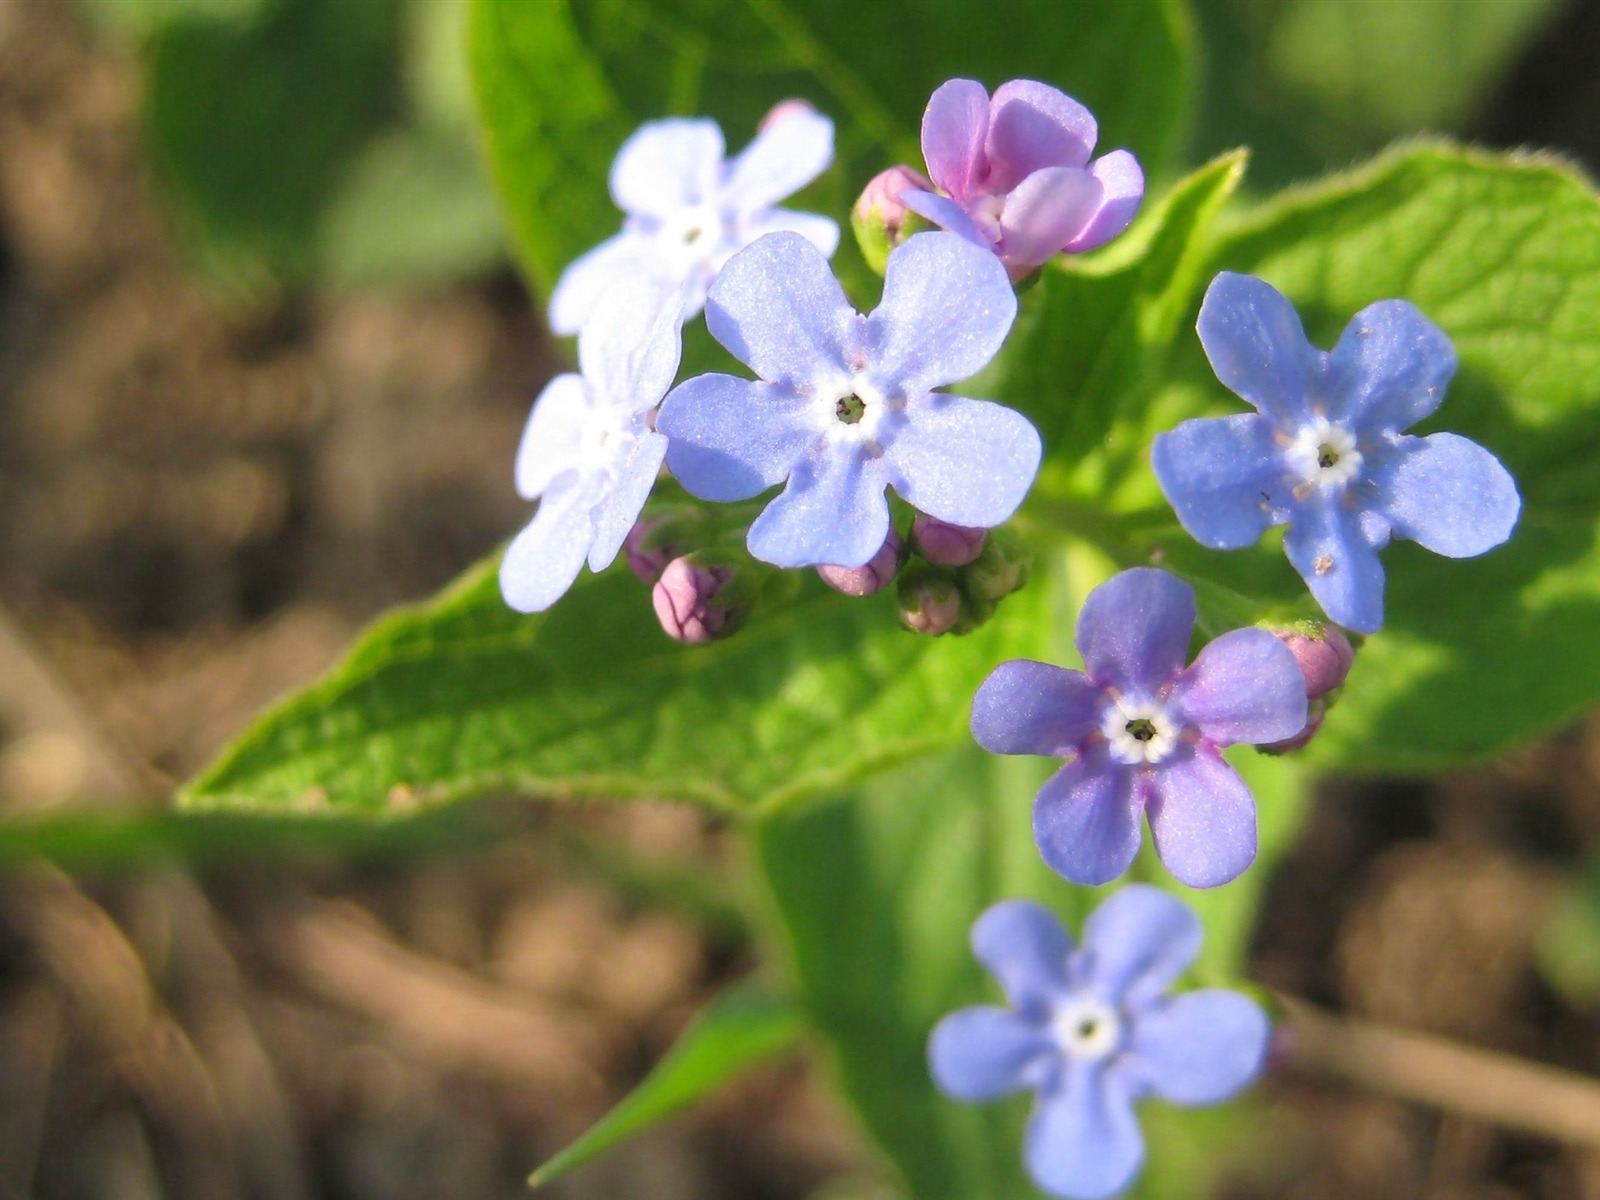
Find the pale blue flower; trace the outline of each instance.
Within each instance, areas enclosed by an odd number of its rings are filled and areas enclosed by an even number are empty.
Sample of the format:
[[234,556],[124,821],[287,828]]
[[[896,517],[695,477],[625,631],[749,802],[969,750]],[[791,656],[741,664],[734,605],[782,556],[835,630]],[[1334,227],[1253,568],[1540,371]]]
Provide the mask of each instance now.
[[1037,1097],[1022,1146],[1025,1166],[1039,1188],[1064,1200],[1103,1200],[1128,1188],[1143,1165],[1145,1146],[1132,1105],[1149,1094],[1180,1105],[1209,1105],[1225,1100],[1260,1075],[1270,1043],[1271,1025],[1258,1003],[1235,991],[1213,988],[1168,996],[1167,990],[1200,951],[1201,926],[1191,910],[1177,898],[1149,885],[1130,885],[1111,895],[1088,918],[1077,948],[1052,913],[1034,902],[1004,901],[984,912],[972,929],[973,952],[1000,984],[1011,1007],[979,1006],[952,1013],[933,1030],[928,1049],[936,1085],[953,1099],[976,1104],[1029,1088]]
[[793,106],[776,113],[738,157],[725,162],[723,133],[713,120],[674,118],[645,123],[621,148],[611,170],[609,191],[626,218],[621,232],[568,266],[551,295],[549,319],[556,334],[573,334],[600,300],[631,281],[648,278],[663,287],[683,289],[686,320],[701,311],[710,282],[733,254],[765,234],[788,229],[805,237],[827,257],[838,247],[838,224],[822,216],[774,207],[825,170],[833,158],[833,123],[807,106]]
[[989,528],[1010,519],[1038,471],[1042,445],[1028,419],[998,404],[932,390],[975,374],[996,355],[1014,320],[1017,302],[1004,270],[993,255],[950,234],[918,234],[890,253],[880,307],[865,317],[852,308],[820,251],[800,236],[782,232],[762,239],[729,261],[711,289],[705,318],[713,335],[760,378],[754,381],[717,373],[692,378],[675,389],[663,404],[657,427],[669,437],[668,466],[691,494],[713,501],[741,501],[783,482],[787,486],[755,520],[747,537],[753,556],[780,566],[862,566],[880,551],[891,528],[887,488],[927,515],[962,526]]
[[589,316],[578,336],[579,374],[563,374],[550,381],[534,404],[515,459],[515,482],[520,496],[541,501],[532,521],[509,545],[499,570],[502,593],[510,606],[523,612],[544,611],[567,591],[586,559],[591,570],[601,570],[613,561],[632,529],[655,482],[666,451],[666,439],[651,428],[652,414],[677,372],[681,351],[681,295],[635,284],[613,294]]
[[1258,410],[1255,414],[1189,420],[1155,439],[1152,458],[1158,480],[1183,525],[1200,543],[1219,550],[1249,547],[1269,526],[1287,524],[1284,550],[1328,616],[1349,629],[1372,634],[1383,624],[1384,573],[1377,553],[1394,537],[1409,538],[1446,557],[1476,557],[1507,540],[1519,516],[1520,502],[1515,482],[1495,456],[1473,441],[1447,432],[1418,437],[1401,433],[1438,409],[1458,362],[1449,338],[1408,301],[1382,300],[1355,314],[1331,353],[1310,346],[1291,302],[1260,278],[1224,272],[1207,290],[1198,323],[1199,336],[1220,381]]

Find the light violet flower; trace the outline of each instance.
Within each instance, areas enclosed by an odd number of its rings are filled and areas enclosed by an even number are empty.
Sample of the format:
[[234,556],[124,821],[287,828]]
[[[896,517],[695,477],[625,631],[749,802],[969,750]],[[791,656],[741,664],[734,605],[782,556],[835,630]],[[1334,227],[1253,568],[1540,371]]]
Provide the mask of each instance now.
[[1227,745],[1272,743],[1292,737],[1305,728],[1307,709],[1304,678],[1290,650],[1268,630],[1244,627],[1217,637],[1185,668],[1196,613],[1193,588],[1165,571],[1142,567],[1122,572],[1091,592],[1079,616],[1075,641],[1086,668],[1083,673],[1025,659],[1002,663],[982,684],[973,701],[972,732],[981,746],[995,753],[1040,755],[1070,759],[1037,793],[1033,829],[1042,855],[1052,868],[1076,884],[1103,884],[1129,868],[1141,842],[1141,813],[1148,818],[1157,853],[1176,879],[1192,887],[1213,887],[1233,880],[1254,861],[1257,845],[1255,799],[1242,779],[1218,752]]
[[1450,340],[1414,306],[1400,299],[1376,302],[1355,315],[1330,353],[1309,345],[1293,304],[1259,277],[1223,272],[1209,286],[1198,320],[1198,334],[1219,380],[1258,410],[1253,414],[1189,420],[1155,439],[1152,456],[1156,477],[1184,528],[1206,547],[1231,550],[1252,545],[1270,526],[1288,524],[1283,547],[1328,617],[1349,629],[1372,634],[1384,623],[1384,572],[1377,553],[1394,537],[1408,538],[1448,558],[1481,555],[1509,538],[1521,504],[1514,479],[1487,449],[1451,432],[1411,437],[1400,432],[1435,412],[1458,363]]
[[832,256],[840,238],[837,223],[822,216],[774,207],[825,170],[833,158],[833,124],[808,106],[781,106],[741,154],[725,162],[723,134],[710,119],[668,119],[645,123],[621,148],[610,172],[610,192],[626,216],[622,231],[567,267],[551,295],[549,319],[556,334],[574,334],[598,301],[632,280],[642,278],[685,291],[685,320],[701,311],[709,284],[732,255],[765,234],[786,229],[804,236],[825,256]]
[[614,560],[634,526],[657,477],[666,449],[666,439],[651,428],[652,413],[671,384],[679,364],[681,295],[634,285],[608,298],[587,320],[578,337],[579,374],[561,374],[549,382],[534,404],[517,453],[514,478],[520,496],[541,501],[532,521],[509,545],[500,569],[501,590],[509,606],[524,612],[544,611],[568,590],[586,559],[591,570],[600,571]]
[[1099,133],[1094,117],[1080,102],[1043,83],[1020,79],[1003,84],[991,98],[981,83],[954,78],[935,90],[922,123],[922,145],[930,177],[942,192],[906,190],[899,195],[903,204],[927,219],[998,254],[1013,280],[1020,280],[1060,252],[1082,252],[1102,245],[1127,229],[1143,198],[1143,171],[1130,151],[1119,150],[1089,161]]
[[745,500],[781,482],[788,485],[753,522],[746,541],[753,556],[779,566],[862,566],[880,551],[891,529],[887,487],[922,512],[965,527],[992,527],[1010,518],[1038,473],[1040,436],[1026,417],[997,404],[932,390],[974,374],[991,360],[1013,324],[1017,300],[995,257],[947,233],[920,233],[889,256],[881,306],[865,317],[853,310],[820,251],[799,235],[769,235],[730,261],[712,286],[705,318],[712,334],[760,377],[754,381],[721,374],[698,375],[675,388],[662,405],[657,427],[670,439],[667,464],[688,492],[718,502]]
[[971,930],[974,955],[998,980],[1011,1007],[983,1006],[956,1011],[938,1024],[929,1041],[930,1068],[938,1088],[956,1100],[977,1104],[1028,1088],[1037,1094],[1023,1146],[1024,1165],[1041,1190],[1064,1200],[1102,1200],[1128,1188],[1142,1166],[1145,1146],[1132,1105],[1149,1094],[1184,1106],[1218,1104],[1254,1080],[1264,1068],[1271,1036],[1270,1023],[1259,1005],[1240,992],[1208,988],[1169,996],[1166,991],[1198,954],[1203,931],[1192,911],[1177,898],[1149,885],[1129,885],[1110,896],[1087,919],[1077,948],[1049,909],[1027,901],[1004,901],[985,911]]

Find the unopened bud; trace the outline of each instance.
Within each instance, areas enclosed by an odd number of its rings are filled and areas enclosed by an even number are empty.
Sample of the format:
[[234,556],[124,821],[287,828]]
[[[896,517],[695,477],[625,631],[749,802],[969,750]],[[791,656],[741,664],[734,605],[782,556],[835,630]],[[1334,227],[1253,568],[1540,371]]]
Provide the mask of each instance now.
[[911,530],[912,545],[915,552],[928,561],[938,565],[953,567],[965,566],[978,557],[985,544],[988,530],[954,525],[923,514],[916,517]]
[[624,541],[624,551],[628,567],[642,583],[652,584],[659,578],[666,565],[678,554],[678,547],[661,537],[664,523],[660,518],[646,518],[637,522]]
[[819,576],[831,587],[847,595],[860,597],[874,594],[887,585],[895,576],[905,561],[906,553],[904,544],[892,527],[885,543],[870,561],[859,567],[821,566],[817,568]]
[[1346,636],[1338,627],[1314,621],[1303,621],[1286,628],[1279,628],[1271,630],[1290,650],[1305,679],[1307,699],[1311,701],[1323,700],[1342,686],[1352,666],[1355,652]]
[[1258,746],[1260,752],[1272,755],[1288,754],[1302,749],[1316,737],[1324,722],[1326,711],[1324,701],[1316,700],[1309,705],[1307,722],[1302,731],[1292,737],[1278,742]]
[[1007,529],[990,530],[980,553],[962,573],[963,586],[974,598],[997,601],[1018,590],[1026,584],[1031,574],[1032,555],[1019,537]]
[[674,639],[687,644],[702,644],[731,632],[743,614],[743,605],[729,601],[735,568],[732,564],[715,563],[698,555],[690,555],[669,561],[654,586],[652,597],[654,609],[664,631]]
[[908,166],[896,165],[882,172],[869,181],[852,210],[852,226],[866,261],[881,275],[885,269],[889,252],[917,231],[927,227],[927,223],[903,203],[902,194],[908,190],[934,191],[933,181]]
[[901,623],[914,632],[935,636],[945,634],[955,628],[962,615],[963,602],[960,592],[949,575],[940,569],[909,570],[901,574],[897,587]]
[[778,102],[761,120],[758,126],[758,132],[763,132],[775,123],[795,114],[812,114],[817,111],[814,106],[804,99],[790,98]]

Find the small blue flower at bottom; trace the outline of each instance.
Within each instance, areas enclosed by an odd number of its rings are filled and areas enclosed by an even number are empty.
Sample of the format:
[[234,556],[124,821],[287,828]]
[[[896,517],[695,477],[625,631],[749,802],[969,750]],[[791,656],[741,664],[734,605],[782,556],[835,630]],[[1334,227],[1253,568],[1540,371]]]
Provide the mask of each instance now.
[[1269,526],[1288,524],[1284,550],[1329,618],[1352,630],[1374,634],[1384,622],[1384,573],[1377,553],[1394,537],[1409,538],[1435,553],[1455,558],[1479,556],[1508,539],[1521,509],[1515,482],[1495,456],[1472,440],[1447,432],[1421,437],[1401,433],[1437,410],[1458,364],[1450,339],[1406,300],[1381,300],[1355,314],[1331,353],[1309,345],[1294,306],[1260,278],[1223,272],[1209,286],[1198,320],[1198,334],[1219,381],[1255,407],[1258,413],[1188,420],[1154,440],[1152,459],[1156,477],[1184,528],[1202,544],[1220,550],[1251,546]]
[[1144,1141],[1132,1105],[1149,1094],[1182,1106],[1222,1102],[1259,1076],[1266,1060],[1272,1028],[1262,1008],[1240,992],[1211,988],[1169,996],[1166,991],[1198,954],[1202,935],[1199,921],[1181,900],[1151,885],[1130,885],[1113,894],[1087,918],[1078,948],[1051,912],[1036,903],[1004,900],[984,913],[972,928],[973,953],[1001,984],[1011,1007],[983,1006],[956,1011],[934,1027],[928,1055],[935,1084],[948,1096],[967,1103],[986,1102],[1028,1088],[1037,1094],[1022,1148],[1025,1167],[1040,1189],[1065,1200],[1103,1200],[1130,1186],[1144,1161]]

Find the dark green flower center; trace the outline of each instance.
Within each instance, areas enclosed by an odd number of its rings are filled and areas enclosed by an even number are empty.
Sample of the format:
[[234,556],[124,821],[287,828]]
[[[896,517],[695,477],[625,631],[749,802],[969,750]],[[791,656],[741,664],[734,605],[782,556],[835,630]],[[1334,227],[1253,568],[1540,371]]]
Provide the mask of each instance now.
[[865,404],[857,395],[852,394],[840,398],[836,403],[836,417],[840,422],[851,425],[860,422],[864,414]]
[[1137,741],[1148,742],[1156,737],[1157,731],[1153,722],[1146,718],[1136,718],[1127,722],[1125,728],[1126,732]]

